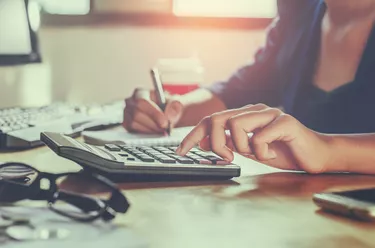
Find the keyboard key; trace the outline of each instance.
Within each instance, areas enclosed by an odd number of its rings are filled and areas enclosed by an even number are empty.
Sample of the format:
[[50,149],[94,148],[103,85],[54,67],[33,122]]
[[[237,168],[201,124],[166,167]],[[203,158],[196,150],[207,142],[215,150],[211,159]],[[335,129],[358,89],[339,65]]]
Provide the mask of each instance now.
[[115,152],[120,151],[121,151],[120,147],[116,146],[118,145],[110,144],[106,144],[105,147],[107,150]]
[[124,157],[128,157],[130,155],[126,153],[120,153],[117,155]]
[[135,158],[127,158],[127,161],[135,161]]

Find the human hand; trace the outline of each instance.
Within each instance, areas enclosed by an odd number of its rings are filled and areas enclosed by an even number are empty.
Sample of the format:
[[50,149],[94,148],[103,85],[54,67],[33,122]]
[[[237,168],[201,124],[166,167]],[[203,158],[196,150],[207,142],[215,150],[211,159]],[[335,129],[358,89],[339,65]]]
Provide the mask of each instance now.
[[142,89],[136,89],[131,97],[130,97],[125,100],[126,104],[124,111],[124,116],[123,125],[129,132],[148,133],[163,133],[167,129],[170,121],[171,127],[175,126],[181,117],[183,110],[183,104],[179,101],[177,96],[166,95],[167,103],[164,113],[157,104],[156,96],[154,91]]
[[[264,163],[277,168],[289,170],[303,170],[310,173],[321,173],[329,170],[330,158],[329,146],[330,144],[330,136],[314,132],[303,125],[293,117],[284,113],[280,109],[271,108],[262,104],[244,106],[243,108],[225,111],[211,115],[203,119],[185,138],[182,142],[177,151],[178,154],[185,155],[190,149],[199,144],[204,150],[211,150],[229,162],[233,160],[235,152],[247,157]],[[228,129],[229,133],[225,132]]]

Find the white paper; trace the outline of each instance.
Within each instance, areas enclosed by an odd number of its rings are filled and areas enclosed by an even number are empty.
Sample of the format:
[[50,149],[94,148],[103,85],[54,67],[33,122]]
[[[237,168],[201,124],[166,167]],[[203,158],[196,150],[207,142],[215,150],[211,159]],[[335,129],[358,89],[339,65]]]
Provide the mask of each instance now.
[[146,134],[136,134],[130,133],[125,130],[121,127],[116,129],[111,130],[97,131],[83,131],[82,135],[86,143],[94,145],[102,145],[110,143],[113,144],[141,145],[155,146],[178,145],[183,139],[192,129],[193,127],[176,128],[171,131],[171,136],[167,136],[159,134],[152,134],[154,135]]

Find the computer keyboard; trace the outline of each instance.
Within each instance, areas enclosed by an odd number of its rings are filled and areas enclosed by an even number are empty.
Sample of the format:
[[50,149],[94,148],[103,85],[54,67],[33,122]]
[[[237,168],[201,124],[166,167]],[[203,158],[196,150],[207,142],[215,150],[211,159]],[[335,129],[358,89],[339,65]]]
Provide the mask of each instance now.
[[154,147],[150,146],[140,146],[118,145],[110,144],[103,146],[93,146],[61,134],[45,132],[41,134],[41,140],[52,150],[60,156],[74,161],[79,164],[85,169],[97,172],[117,181],[138,177],[142,178],[154,176],[159,177],[177,177],[227,179],[240,176],[240,167],[224,160],[213,153],[204,151],[198,148],[194,148],[185,156],[180,156],[175,153],[177,147],[159,146]]
[[0,109],[0,149],[24,149],[38,146],[43,144],[40,140],[40,133],[46,131],[63,133],[72,136],[78,136],[84,130],[95,130],[117,125],[122,123],[124,103],[123,101],[117,101],[106,104],[86,105],[75,105],[64,103],[55,103],[45,107],[27,108],[21,108],[17,107]]

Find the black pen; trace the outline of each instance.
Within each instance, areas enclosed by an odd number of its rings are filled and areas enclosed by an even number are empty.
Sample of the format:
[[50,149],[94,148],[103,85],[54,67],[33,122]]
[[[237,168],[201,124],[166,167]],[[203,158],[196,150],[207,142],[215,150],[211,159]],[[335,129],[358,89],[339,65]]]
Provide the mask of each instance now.
[[[151,77],[153,82],[156,93],[158,104],[162,111],[164,112],[167,104],[166,99],[163,88],[161,78],[159,72],[157,68],[152,68],[150,72],[151,73]],[[171,132],[171,124],[169,121],[166,131],[169,136],[170,136]]]

